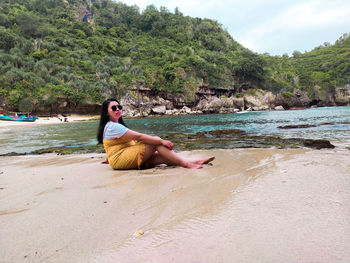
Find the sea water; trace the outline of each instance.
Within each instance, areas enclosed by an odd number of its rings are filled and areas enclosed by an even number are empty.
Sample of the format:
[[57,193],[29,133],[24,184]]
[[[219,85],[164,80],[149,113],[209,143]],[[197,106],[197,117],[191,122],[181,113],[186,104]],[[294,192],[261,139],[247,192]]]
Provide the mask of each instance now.
[[[254,111],[230,114],[189,115],[181,116],[151,117],[136,119],[130,119],[126,120],[128,127],[136,131],[152,135],[165,136],[171,133],[182,133],[193,134],[199,132],[226,129],[240,129],[250,134],[261,135],[276,135],[287,138],[326,139],[336,146],[350,146],[350,107],[326,107],[301,110],[277,111]],[[98,121],[86,121],[84,122],[74,122],[44,125],[18,126],[10,126],[0,128],[0,154],[5,154],[11,152],[24,153],[39,149],[62,146],[80,146],[97,144],[96,135],[98,125]],[[315,127],[291,129],[280,129],[279,126],[294,125],[300,124],[306,124],[315,126]]]

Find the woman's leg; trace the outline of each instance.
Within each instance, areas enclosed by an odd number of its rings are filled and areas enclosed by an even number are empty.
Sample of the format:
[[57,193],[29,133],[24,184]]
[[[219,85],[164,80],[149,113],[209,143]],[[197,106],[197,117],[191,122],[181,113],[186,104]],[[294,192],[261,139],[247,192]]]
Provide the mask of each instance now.
[[193,162],[191,162],[182,158],[178,155],[172,150],[170,150],[166,147],[162,145],[158,145],[157,148],[158,153],[165,159],[167,159],[170,164],[173,165],[178,165],[184,167],[184,168],[197,169],[201,168],[201,165]]
[[157,146],[149,145],[146,144],[146,148],[144,156],[143,164],[147,167],[152,167],[158,164],[176,165],[181,166],[187,168],[197,169],[201,168],[201,164],[196,163],[188,161],[184,159],[183,159],[173,151],[161,145]]
[[173,151],[161,145],[156,147],[161,156],[169,160],[172,166],[173,165],[179,165],[183,167],[190,168],[195,168],[197,164],[198,165],[200,166],[204,164],[208,164],[209,163],[215,159],[215,157],[211,157],[198,160],[194,161],[189,161],[182,158]]

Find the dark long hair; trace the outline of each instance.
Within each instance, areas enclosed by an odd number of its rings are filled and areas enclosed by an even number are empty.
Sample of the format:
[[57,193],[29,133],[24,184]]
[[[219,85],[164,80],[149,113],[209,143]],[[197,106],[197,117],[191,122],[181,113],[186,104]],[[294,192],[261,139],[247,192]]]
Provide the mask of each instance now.
[[[98,129],[97,138],[97,139],[99,143],[103,143],[103,135],[105,126],[109,120],[108,109],[109,103],[113,101],[118,102],[116,103],[120,104],[119,101],[113,98],[112,98],[105,100],[102,105],[101,115]],[[121,117],[118,119],[118,123],[122,124],[123,126],[127,127],[122,117]]]

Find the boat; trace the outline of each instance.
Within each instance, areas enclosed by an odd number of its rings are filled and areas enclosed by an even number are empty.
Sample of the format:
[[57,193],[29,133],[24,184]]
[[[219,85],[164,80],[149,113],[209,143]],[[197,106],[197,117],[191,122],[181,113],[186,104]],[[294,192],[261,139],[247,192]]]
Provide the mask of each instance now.
[[16,121],[29,122],[33,122],[38,119],[37,117],[29,116],[28,117],[23,115],[17,116],[11,116],[1,115],[0,113],[0,120],[7,121]]

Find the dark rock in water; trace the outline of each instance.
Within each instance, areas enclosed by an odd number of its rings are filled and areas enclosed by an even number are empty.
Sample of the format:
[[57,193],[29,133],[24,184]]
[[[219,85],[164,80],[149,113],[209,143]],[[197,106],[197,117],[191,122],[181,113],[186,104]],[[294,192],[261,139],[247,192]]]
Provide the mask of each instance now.
[[21,153],[11,152],[10,153],[2,154],[0,154],[0,156],[18,156],[25,155],[25,153]]
[[80,146],[70,147],[71,146],[55,147],[49,148],[36,150],[30,153],[31,154],[37,154],[52,153],[56,153],[59,155],[63,155],[77,153],[104,153],[105,151],[102,144],[97,144],[99,145]]
[[300,148],[307,147],[316,149],[327,148],[335,148],[328,140],[311,140],[299,138],[283,138],[276,136],[250,135],[241,130],[234,129],[232,130],[218,130],[206,132],[201,132],[194,134],[184,134],[178,133],[174,134],[170,134],[166,137],[173,142],[177,150],[209,149],[218,148],[224,148],[228,149],[233,148],[277,148],[281,149],[288,148]]
[[283,129],[292,129],[301,128],[305,128],[316,127],[316,125],[303,124],[299,124],[297,125],[293,125],[279,126],[276,128]]
[[29,153],[17,153],[13,152],[5,154],[0,154],[0,156],[15,156],[31,154],[37,154],[37,155],[49,153],[56,153],[59,155],[64,155],[76,153],[104,153],[105,151],[103,147],[104,146],[100,144],[98,145],[81,146],[71,147],[67,146],[57,147],[53,147],[36,150]]
[[[288,129],[305,128],[316,127],[319,125],[302,124],[296,124],[298,125],[293,125],[279,126],[276,128],[283,129]],[[319,126],[329,125],[342,124],[346,124],[344,125],[350,124],[350,122],[341,122],[337,123],[333,122],[323,122],[325,123],[320,123]]]
[[335,123],[333,122],[326,122],[318,124],[321,126],[328,125],[335,125]]
[[227,137],[231,137],[233,136],[245,134],[246,133],[242,130],[236,129],[227,129],[223,130],[217,130],[205,132],[199,132],[193,135],[196,137],[214,137],[218,138]]
[[326,148],[335,148],[335,146],[331,144],[328,140],[314,140],[308,139],[304,141],[304,145],[307,147],[319,149]]

